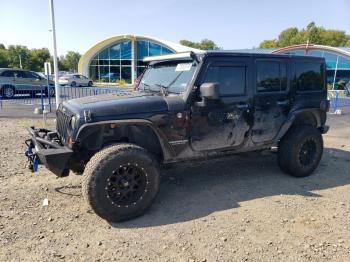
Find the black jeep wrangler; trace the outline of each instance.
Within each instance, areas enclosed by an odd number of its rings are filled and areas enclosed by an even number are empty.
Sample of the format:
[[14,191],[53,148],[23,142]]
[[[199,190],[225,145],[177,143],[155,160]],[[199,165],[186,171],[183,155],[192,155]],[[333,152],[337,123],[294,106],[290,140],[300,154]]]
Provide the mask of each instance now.
[[159,189],[160,179],[159,168],[176,162],[225,156],[242,152],[278,148],[277,160],[282,171],[296,177],[302,177],[310,175],[318,165],[323,151],[322,133],[327,132],[326,113],[329,108],[325,79],[325,62],[323,58],[284,55],[250,54],[221,51],[210,51],[201,53],[182,53],[145,59],[149,64],[137,86],[137,90],[75,99],[60,104],[57,111],[56,132],[43,129],[28,128],[32,138],[26,141],[28,149],[26,154],[31,162],[31,169],[36,170],[38,164],[42,164],[58,176],[67,176],[70,170],[83,174],[83,193],[91,207],[100,217],[112,222],[122,221],[142,214],[152,203]]

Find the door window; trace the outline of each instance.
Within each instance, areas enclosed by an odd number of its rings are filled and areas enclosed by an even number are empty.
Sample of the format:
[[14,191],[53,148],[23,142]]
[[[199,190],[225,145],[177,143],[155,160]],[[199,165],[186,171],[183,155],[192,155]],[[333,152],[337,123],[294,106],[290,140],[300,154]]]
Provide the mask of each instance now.
[[16,71],[14,72],[17,78],[27,78],[23,71]]
[[205,76],[204,83],[218,83],[219,85],[220,94],[223,96],[236,96],[245,95],[246,83],[246,66],[209,66]]
[[39,79],[40,78],[39,75],[36,74],[32,72],[23,72],[25,76],[25,78],[30,78]]
[[256,72],[257,70],[256,78],[257,76],[256,83],[257,91],[258,93],[271,92],[276,92],[285,91],[287,88],[287,67],[286,63],[274,61],[257,61],[256,66]]

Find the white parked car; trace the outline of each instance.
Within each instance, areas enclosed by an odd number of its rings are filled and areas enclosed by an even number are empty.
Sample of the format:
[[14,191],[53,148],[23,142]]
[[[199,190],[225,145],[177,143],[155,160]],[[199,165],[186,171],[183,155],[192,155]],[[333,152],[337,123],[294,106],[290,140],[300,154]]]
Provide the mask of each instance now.
[[91,79],[79,74],[66,74],[66,75],[59,77],[59,84],[62,85],[69,85],[73,87],[78,86],[91,86],[93,85],[93,81]]

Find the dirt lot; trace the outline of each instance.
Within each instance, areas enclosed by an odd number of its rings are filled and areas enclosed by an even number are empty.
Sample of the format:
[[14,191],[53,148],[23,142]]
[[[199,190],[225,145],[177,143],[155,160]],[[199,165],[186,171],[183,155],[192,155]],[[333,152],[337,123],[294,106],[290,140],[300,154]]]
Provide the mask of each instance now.
[[[350,261],[350,116],[333,116],[329,123],[333,127],[325,137],[325,152],[320,166],[312,177],[298,179],[282,174],[276,164],[276,155],[269,153],[259,153],[236,156],[230,159],[212,161],[189,167],[183,166],[164,172],[160,192],[155,203],[145,215],[132,221],[111,225],[89,211],[80,193],[81,177],[73,175],[60,180],[43,168],[37,173],[33,174],[26,169],[27,163],[23,155],[23,142],[27,136],[24,126],[30,124],[30,120],[0,119],[0,261],[52,261],[59,260],[108,261],[112,260],[131,261],[316,261]],[[44,198],[49,198],[49,206],[43,206]]]

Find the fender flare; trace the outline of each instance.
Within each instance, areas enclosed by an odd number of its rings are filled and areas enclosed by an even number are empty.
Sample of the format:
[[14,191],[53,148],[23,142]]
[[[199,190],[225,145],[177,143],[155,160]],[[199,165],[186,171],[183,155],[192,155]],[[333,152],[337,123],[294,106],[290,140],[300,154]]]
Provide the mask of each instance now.
[[304,113],[311,113],[315,119],[316,121],[316,127],[318,128],[322,126],[323,125],[322,122],[321,115],[323,111],[321,109],[317,108],[309,108],[305,109],[301,109],[294,111],[290,112],[285,122],[280,129],[275,139],[275,144],[277,144],[280,139],[285,135],[293,124],[297,117]]
[[142,125],[151,128],[157,137],[161,147],[163,153],[164,159],[165,160],[173,158],[175,156],[175,152],[169,143],[166,137],[160,129],[154,125],[154,123],[148,120],[142,119],[129,119],[125,120],[112,120],[102,121],[90,123],[86,123],[84,124],[79,128],[75,137],[75,140],[77,140],[83,131],[87,128],[95,126],[112,124],[121,125]]

